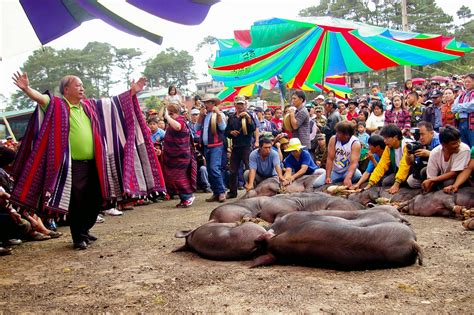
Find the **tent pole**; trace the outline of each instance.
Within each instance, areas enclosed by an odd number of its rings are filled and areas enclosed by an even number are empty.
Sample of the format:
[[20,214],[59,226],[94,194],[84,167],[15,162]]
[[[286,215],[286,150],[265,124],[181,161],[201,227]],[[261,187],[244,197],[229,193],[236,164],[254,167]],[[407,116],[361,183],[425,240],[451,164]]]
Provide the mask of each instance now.
[[322,73],[321,90],[321,94],[324,94],[324,90],[325,74],[326,53],[327,43],[328,34],[326,30],[324,36],[324,40],[323,60],[322,69]]
[[3,119],[6,127],[10,135],[11,136],[12,136],[14,142],[16,142],[16,138],[7,119],[6,116],[3,116]]

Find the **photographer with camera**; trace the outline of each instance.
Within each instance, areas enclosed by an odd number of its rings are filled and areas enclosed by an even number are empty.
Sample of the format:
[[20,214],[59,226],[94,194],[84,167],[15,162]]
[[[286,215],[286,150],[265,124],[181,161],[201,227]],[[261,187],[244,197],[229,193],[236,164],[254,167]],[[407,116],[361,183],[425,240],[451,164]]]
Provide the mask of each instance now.
[[[433,130],[433,125],[429,122],[422,121],[417,125],[419,133],[419,138],[415,137],[416,141],[407,144],[407,149],[408,157],[412,165],[412,173],[407,180],[407,184],[412,188],[420,188],[422,181],[426,179],[426,168],[431,151],[440,144],[439,139],[439,134]],[[414,133],[418,135],[418,132]]]

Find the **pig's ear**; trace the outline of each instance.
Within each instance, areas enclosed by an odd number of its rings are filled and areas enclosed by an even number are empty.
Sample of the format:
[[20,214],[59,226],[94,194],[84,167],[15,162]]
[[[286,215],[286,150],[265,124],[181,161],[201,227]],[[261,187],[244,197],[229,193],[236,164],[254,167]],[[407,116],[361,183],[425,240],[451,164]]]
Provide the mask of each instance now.
[[188,236],[192,231],[193,230],[180,230],[182,231],[178,231],[175,233],[175,237],[178,238],[184,238]]
[[254,268],[260,266],[270,265],[275,263],[276,259],[277,258],[273,255],[269,253],[270,254],[263,255],[258,257],[254,259],[253,263],[250,267],[250,268]]

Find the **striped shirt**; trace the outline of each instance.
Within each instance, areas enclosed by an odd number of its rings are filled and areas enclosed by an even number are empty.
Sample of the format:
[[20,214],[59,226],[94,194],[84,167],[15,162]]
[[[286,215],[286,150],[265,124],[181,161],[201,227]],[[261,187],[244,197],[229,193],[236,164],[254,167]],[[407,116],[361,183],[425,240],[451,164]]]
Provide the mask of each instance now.
[[408,129],[411,127],[411,123],[410,114],[408,111],[404,110],[397,112],[389,110],[385,111],[385,125],[391,124],[395,124],[396,126],[402,130],[404,129]]
[[293,138],[297,138],[300,140],[301,144],[309,148],[311,147],[310,138],[310,131],[309,114],[306,108],[303,104],[300,108],[296,110],[295,115],[298,127],[297,129],[293,130],[292,135]]

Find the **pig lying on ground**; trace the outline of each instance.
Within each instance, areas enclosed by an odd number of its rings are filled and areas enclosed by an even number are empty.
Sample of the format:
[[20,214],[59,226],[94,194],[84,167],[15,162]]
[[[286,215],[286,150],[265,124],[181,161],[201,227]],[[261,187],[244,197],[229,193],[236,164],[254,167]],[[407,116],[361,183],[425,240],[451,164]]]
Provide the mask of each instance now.
[[255,189],[248,191],[244,196],[243,194],[242,199],[250,198],[260,196],[273,196],[282,193],[309,192],[313,192],[313,182],[317,179],[319,175],[304,175],[293,182],[289,185],[282,187],[277,177],[274,177],[266,179],[257,185]]
[[348,200],[344,198],[336,197],[323,193],[318,192],[316,193],[299,193],[279,195],[272,197],[257,197],[239,200],[233,203],[226,204],[218,207],[211,212],[209,220],[215,222],[234,222],[238,221],[244,217],[258,217],[268,222],[274,222],[275,218],[291,212],[300,211],[313,211],[333,209],[358,210],[364,208],[361,204]]
[[398,211],[395,207],[389,206],[380,206],[370,209],[353,211],[349,210],[324,210],[313,212],[301,211],[287,214],[276,219],[273,225],[271,225],[270,229],[275,231],[275,234],[279,234],[281,230],[281,226],[287,226],[296,224],[299,222],[301,223],[307,220],[323,220],[350,224],[358,226],[367,226],[385,222],[399,222],[409,225],[409,223]]
[[289,224],[283,224],[278,234],[272,235],[270,231],[260,236],[257,240],[268,253],[255,259],[252,267],[272,264],[278,261],[284,263],[299,263],[305,265],[313,265],[346,270],[352,270],[399,267],[411,265],[418,259],[421,266],[422,262],[422,250],[416,242],[415,234],[407,225],[396,222],[386,222],[362,227],[337,220],[333,220],[323,215],[322,219],[310,218],[306,221]]
[[400,207],[401,210],[411,215],[426,216],[444,216],[446,217],[455,216],[456,206],[470,208],[474,207],[474,187],[466,187],[459,189],[457,193],[448,194],[441,191],[425,194],[421,194],[409,201],[404,203]]
[[241,260],[251,258],[255,253],[257,249],[255,241],[260,235],[267,231],[261,226],[251,222],[246,222],[241,224],[233,223],[207,223],[191,231],[178,231],[174,236],[180,238],[186,237],[186,244],[174,250],[173,252],[182,251],[194,251],[203,257],[215,260]]
[[395,194],[391,194],[385,191],[391,187],[373,187],[368,190],[354,193],[348,196],[348,199],[353,201],[358,202],[366,206],[372,203],[375,204],[379,198],[386,198],[391,203],[398,204],[412,199],[421,193],[421,189],[414,189],[403,187]]

